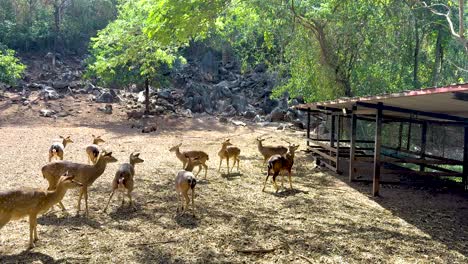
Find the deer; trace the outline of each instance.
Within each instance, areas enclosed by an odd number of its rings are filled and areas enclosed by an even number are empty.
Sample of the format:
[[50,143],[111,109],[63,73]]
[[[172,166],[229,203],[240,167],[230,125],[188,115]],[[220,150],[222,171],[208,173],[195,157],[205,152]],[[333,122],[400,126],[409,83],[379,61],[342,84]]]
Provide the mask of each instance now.
[[[96,163],[92,165],[77,163],[66,161],[56,161],[48,164],[42,167],[42,171],[43,177],[49,182],[49,190],[52,190],[56,188],[59,177],[68,170],[70,175],[74,175],[76,180],[83,184],[80,190],[77,207],[77,214],[79,214],[81,207],[81,200],[84,194],[85,204],[85,213],[87,217],[89,216],[88,205],[88,187],[92,185],[97,178],[101,176],[104,172],[108,163],[118,162],[116,158],[112,156],[112,152],[102,151]],[[66,209],[60,201],[59,205],[64,212]]]
[[55,157],[59,159],[59,160],[63,160],[64,153],[64,149],[68,143],[73,143],[73,141],[69,136],[65,138],[63,136],[59,136],[62,141],[63,142],[53,142],[53,143],[49,149],[49,162],[51,162],[52,158]]
[[59,178],[55,189],[51,190],[32,190],[20,189],[2,192],[0,192],[0,229],[10,221],[20,219],[29,215],[29,232],[30,230],[29,248],[35,247],[34,243],[38,241],[37,228],[37,215],[44,213],[55,204],[62,200],[68,189],[83,186],[80,182],[76,181],[74,176],[70,176],[66,173]]
[[[135,165],[138,163],[142,163],[145,161],[139,157],[140,153],[130,153],[129,163],[125,163],[120,166],[116,173],[112,183],[112,191],[107,204],[103,211],[106,212],[109,204],[116,190],[122,191],[122,194],[125,192],[128,197],[130,202],[130,206],[133,206],[134,209],[136,209],[134,202],[132,200],[131,192],[133,191],[134,185]],[[124,194],[122,197],[122,207],[124,204]]]
[[283,146],[264,146],[262,142],[267,138],[263,138],[259,137],[257,138],[258,148],[259,152],[260,152],[264,159],[263,164],[267,163],[266,162],[271,156],[276,155],[285,155],[288,150],[289,149]]
[[182,170],[183,169],[185,169],[187,165],[188,161],[188,160],[187,156],[195,160],[196,158],[196,162],[195,167],[198,163],[199,169],[196,175],[197,177],[203,167],[205,170],[205,175],[204,177],[206,180],[208,167],[206,164],[206,161],[209,160],[209,156],[206,152],[194,150],[192,151],[187,151],[181,152],[179,147],[183,144],[181,143],[179,144],[174,146],[169,149],[170,152],[175,152],[175,153],[177,157],[183,164]]
[[90,164],[94,164],[96,163],[99,156],[100,150],[99,146],[97,145],[100,143],[104,143],[105,141],[99,136],[92,135],[93,139],[93,140],[92,144],[87,146],[86,148],[86,152],[88,157],[88,161]]
[[227,171],[228,175],[230,174],[229,167],[229,158],[233,158],[234,162],[231,170],[231,172],[237,162],[237,168],[239,172],[239,158],[240,152],[241,150],[237,147],[233,146],[233,145],[230,141],[230,139],[226,139],[222,144],[221,150],[218,153],[219,158],[220,156],[220,161],[219,165],[218,172],[220,172],[223,159],[226,159],[227,163]]
[[[277,193],[278,191],[278,187],[276,183],[276,178],[281,171],[287,171],[291,190],[293,189],[292,185],[291,176],[291,172],[293,164],[294,164],[295,152],[298,149],[299,145],[289,144],[288,151],[285,155],[281,155],[277,154],[270,157],[268,161],[267,170],[267,174],[262,191],[264,192],[267,181],[272,172],[273,183]],[[282,187],[284,187],[283,183],[284,181],[284,175],[282,178]]]
[[[192,172],[194,167],[197,163],[198,159],[197,157],[193,158],[187,155],[186,157],[187,161],[187,165],[184,170],[179,171],[176,176],[175,181],[175,187],[177,195],[181,205],[181,211],[183,212],[187,210],[189,205],[190,199],[188,195],[188,191],[191,190],[192,206],[193,213],[195,210],[194,193],[195,187],[197,183],[196,179]],[[185,200],[185,210],[184,205],[182,198],[183,196]],[[179,212],[179,205],[176,211]]]

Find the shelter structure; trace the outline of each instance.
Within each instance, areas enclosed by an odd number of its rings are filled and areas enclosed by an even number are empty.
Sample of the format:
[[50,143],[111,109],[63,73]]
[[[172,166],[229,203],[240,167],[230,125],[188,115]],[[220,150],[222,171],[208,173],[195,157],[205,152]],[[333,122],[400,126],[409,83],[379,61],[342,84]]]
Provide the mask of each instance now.
[[[461,182],[464,190],[468,190],[468,83],[442,87],[430,88],[364,97],[342,98],[337,100],[297,105],[297,109],[307,112],[308,119],[307,130],[307,146],[316,157],[317,164],[322,165],[338,173],[347,173],[350,182],[357,180],[366,172],[372,176],[372,195],[379,195],[382,175],[401,175],[414,178],[443,177],[450,177],[455,181]],[[311,131],[311,117],[315,117],[326,129],[319,133],[319,127],[315,128],[315,136]]]

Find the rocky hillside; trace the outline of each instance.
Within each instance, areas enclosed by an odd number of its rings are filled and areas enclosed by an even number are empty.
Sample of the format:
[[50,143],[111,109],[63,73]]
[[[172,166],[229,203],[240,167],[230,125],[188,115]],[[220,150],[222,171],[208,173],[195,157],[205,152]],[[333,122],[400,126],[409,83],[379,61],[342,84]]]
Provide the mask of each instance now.
[[[177,114],[191,117],[193,113],[203,113],[218,116],[224,120],[232,118],[255,122],[289,122],[300,128],[304,127],[304,114],[293,109],[289,106],[304,102],[299,98],[290,99],[286,93],[280,100],[270,98],[271,92],[276,83],[275,75],[268,72],[265,65],[260,64],[251,72],[244,74],[240,73],[238,65],[232,62],[223,64],[214,59],[209,51],[199,60],[192,60],[168,73],[172,85],[158,90],[150,89],[150,109],[153,114]],[[53,100],[76,94],[87,94],[90,101],[98,103],[121,103],[128,111],[128,116],[135,118],[141,117],[144,107],[144,98],[143,88],[135,85],[122,89],[111,89],[98,86],[82,78],[84,67],[81,58],[74,57],[58,58],[55,63],[55,68],[48,55],[40,56],[23,56],[22,61],[28,66],[26,74],[16,87],[2,87],[6,90],[13,91],[20,94],[24,105],[30,103],[28,96],[34,91],[39,94],[40,99],[47,100]],[[102,107],[103,111],[112,112],[110,107]]]

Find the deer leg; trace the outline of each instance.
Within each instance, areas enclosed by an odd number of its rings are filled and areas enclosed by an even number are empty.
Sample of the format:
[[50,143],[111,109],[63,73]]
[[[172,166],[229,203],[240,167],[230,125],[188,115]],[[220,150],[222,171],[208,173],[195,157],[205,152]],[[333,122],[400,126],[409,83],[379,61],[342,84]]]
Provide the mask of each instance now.
[[218,167],[218,172],[220,172],[222,163],[222,158],[220,158],[219,169]]
[[192,204],[192,210],[195,211],[195,207],[194,196],[194,189],[191,190]]
[[288,175],[290,186],[291,191],[293,189],[292,185],[291,176],[291,170],[288,171]]
[[63,212],[66,212],[66,209],[63,204],[61,200],[58,204],[60,208],[61,208]]
[[132,197],[130,192],[128,192],[127,195],[130,201],[130,206],[134,207],[132,208],[136,210],[136,208],[135,203],[132,201]]
[[49,157],[48,162],[50,163],[52,159],[53,155],[50,151],[49,153]]
[[84,187],[80,188],[80,191],[78,199],[77,210],[77,214],[79,214],[81,207],[81,200],[83,195],[84,189]]
[[237,156],[237,168],[238,172],[240,172],[239,165],[240,160]]
[[84,189],[85,205],[86,212],[85,213],[87,217],[89,216],[88,205],[88,194],[87,185]]
[[182,206],[182,211],[183,209],[183,203],[181,193],[178,192],[177,195],[179,205],[177,207],[177,212],[179,212],[181,204]]
[[262,193],[265,189],[267,181],[270,175],[269,173],[270,173],[268,169],[266,170],[268,170],[267,173],[267,174],[264,184],[262,191]]
[[276,177],[278,176],[279,172],[275,172],[273,176],[273,183],[276,190],[277,193],[279,189],[276,182]]
[[111,193],[110,197],[109,198],[108,202],[105,207],[103,211],[106,212],[106,211],[111,200],[114,194],[115,190],[115,188]]
[[208,167],[206,164],[203,164],[204,169],[205,171],[205,175],[204,179],[208,178],[207,177],[207,173]]
[[234,161],[234,162],[231,168],[231,170],[232,172],[235,166],[237,161],[237,157],[235,156],[233,157]]
[[202,168],[202,166],[200,163],[199,168],[199,169],[195,176],[196,178],[200,172]]
[[227,157],[227,175],[230,175],[229,168],[229,157]]
[[57,153],[60,160],[63,160],[64,153],[62,152],[64,151],[60,151]]
[[188,190],[184,192],[183,193],[185,200],[185,207],[184,211],[186,211],[188,208],[190,200],[188,194]]
[[187,161],[183,161],[183,168],[181,169],[185,170],[187,163]]
[[284,182],[285,172],[283,172],[283,174],[281,176],[281,186],[283,190],[284,188]]
[[29,248],[33,248],[35,246],[34,243],[34,231],[36,219],[36,215],[32,214],[33,215],[29,215],[30,236],[29,247]]
[[34,237],[34,242],[38,241],[37,228],[37,214],[34,219],[34,235],[33,233]]

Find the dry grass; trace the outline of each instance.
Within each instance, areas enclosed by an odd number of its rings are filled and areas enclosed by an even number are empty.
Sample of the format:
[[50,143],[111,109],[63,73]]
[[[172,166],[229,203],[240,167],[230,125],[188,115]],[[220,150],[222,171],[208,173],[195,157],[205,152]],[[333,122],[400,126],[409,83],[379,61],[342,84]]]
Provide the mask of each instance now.
[[[370,186],[359,184],[347,185],[345,178],[314,169],[311,160],[300,150],[294,170],[293,189],[274,194],[271,182],[267,186],[267,192],[261,192],[264,176],[262,164],[254,142],[256,136],[266,133],[275,133],[275,138],[286,137],[304,148],[303,133],[281,132],[268,128],[223,126],[213,119],[205,118],[189,120],[159,120],[161,129],[154,134],[142,134],[121,120],[111,120],[108,116],[98,115],[93,119],[69,118],[69,125],[48,119],[42,124],[32,118],[25,125],[4,117],[0,131],[0,168],[1,190],[22,187],[47,187],[39,171],[47,159],[47,151],[52,139],[60,135],[71,135],[75,142],[66,148],[65,159],[87,162],[84,147],[91,141],[91,134],[103,135],[106,150],[112,150],[120,162],[126,162],[131,151],[140,151],[145,162],[136,167],[136,180],[135,195],[137,211],[121,206],[115,196],[107,213],[101,212],[109,196],[111,180],[119,164],[111,164],[90,189],[90,217],[75,216],[77,191],[70,191],[63,201],[71,215],[55,212],[39,218],[39,241],[35,250],[25,251],[28,240],[28,225],[26,219],[10,223],[0,230],[0,263],[17,262],[130,263],[373,263],[466,263],[468,250],[468,203],[466,198],[451,194],[434,193],[402,187],[394,188],[382,186],[382,198],[368,197]],[[173,184],[175,175],[182,165],[168,149],[180,141],[184,142],[183,150],[190,145],[195,149],[203,149],[210,154],[208,180],[200,179],[196,189],[196,216],[176,214],[177,201]],[[229,135],[232,142],[241,148],[241,173],[228,176],[217,173],[218,160],[217,155],[221,139]],[[272,249],[269,253],[241,253],[236,250],[259,249]]]

